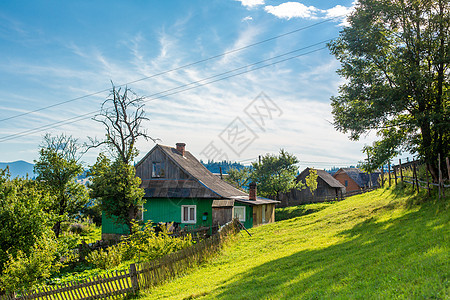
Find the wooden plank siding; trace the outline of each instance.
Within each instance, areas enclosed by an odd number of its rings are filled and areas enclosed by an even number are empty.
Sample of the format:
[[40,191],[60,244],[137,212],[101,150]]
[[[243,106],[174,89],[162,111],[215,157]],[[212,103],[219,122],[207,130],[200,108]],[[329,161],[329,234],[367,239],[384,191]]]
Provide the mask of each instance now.
[[139,165],[137,166],[136,171],[136,176],[144,180],[148,180],[155,179],[151,174],[153,166],[153,162],[164,162],[165,173],[163,178],[168,179],[187,179],[190,177],[185,173],[168,158],[166,154],[162,152],[160,148],[154,147],[153,151],[149,152]]
[[[270,223],[275,222],[275,204],[267,204],[265,205],[253,206],[253,224],[251,225],[256,226],[262,224]],[[263,219],[263,213],[265,218]]]

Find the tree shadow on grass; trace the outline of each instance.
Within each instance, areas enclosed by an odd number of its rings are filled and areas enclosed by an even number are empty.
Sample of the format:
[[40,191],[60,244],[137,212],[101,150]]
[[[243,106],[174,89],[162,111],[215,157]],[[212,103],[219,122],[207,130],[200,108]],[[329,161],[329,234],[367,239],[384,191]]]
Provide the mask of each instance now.
[[302,251],[261,265],[241,274],[234,280],[219,286],[213,293],[217,299],[292,299],[354,298],[358,299],[373,298],[430,298],[439,299],[447,297],[450,290],[448,279],[450,273],[449,258],[449,216],[443,216],[436,212],[437,208],[427,202],[418,210],[389,221],[381,222],[372,218],[358,224],[351,229],[340,233],[347,241],[321,249]]
[[305,204],[296,206],[293,206],[286,208],[278,210],[275,215],[275,220],[276,222],[284,220],[286,220],[294,218],[311,214],[322,210],[326,208],[331,205],[332,205],[332,203],[324,202],[326,203],[322,203],[319,205],[313,206]]

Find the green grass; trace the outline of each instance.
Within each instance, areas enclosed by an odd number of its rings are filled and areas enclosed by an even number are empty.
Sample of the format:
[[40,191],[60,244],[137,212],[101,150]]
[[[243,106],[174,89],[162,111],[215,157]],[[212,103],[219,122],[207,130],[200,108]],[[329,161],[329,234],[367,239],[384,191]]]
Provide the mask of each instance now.
[[301,205],[288,207],[284,208],[277,208],[276,211],[275,217],[275,221],[280,221],[302,216],[317,212],[328,207],[329,206],[333,204],[332,202],[325,202],[323,203],[317,203],[305,205]]
[[[301,216],[251,229],[252,237],[243,232],[216,258],[193,270],[189,274],[142,293],[142,299],[338,299],[449,299],[450,295],[450,226],[449,199],[438,203],[432,200],[423,201],[424,195],[407,196],[402,190],[380,190],[357,196],[333,204],[313,205],[300,206],[297,210]],[[306,212],[310,209],[317,211],[304,215],[301,211]]]

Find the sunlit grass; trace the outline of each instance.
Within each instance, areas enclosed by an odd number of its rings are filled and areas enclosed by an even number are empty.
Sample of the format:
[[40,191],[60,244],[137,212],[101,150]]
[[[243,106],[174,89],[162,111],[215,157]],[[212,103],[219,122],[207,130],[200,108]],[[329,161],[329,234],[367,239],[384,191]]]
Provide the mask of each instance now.
[[422,201],[423,195],[409,196],[402,191],[380,190],[357,196],[333,204],[307,205],[297,208],[289,208],[289,211],[314,211],[307,214],[300,212],[297,217],[251,229],[251,237],[244,232],[215,259],[193,270],[189,274],[141,294],[144,299],[289,299],[312,299],[335,298],[341,299],[392,298],[448,298],[450,291],[449,277],[450,273],[449,207],[448,200],[437,203],[432,200]]

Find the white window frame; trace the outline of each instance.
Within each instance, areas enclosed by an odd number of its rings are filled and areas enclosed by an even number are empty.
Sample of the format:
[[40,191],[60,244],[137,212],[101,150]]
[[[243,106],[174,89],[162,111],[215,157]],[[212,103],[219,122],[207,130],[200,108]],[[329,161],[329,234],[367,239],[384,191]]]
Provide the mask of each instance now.
[[236,208],[241,209],[243,209],[243,219],[239,219],[240,222],[245,222],[246,220],[246,207],[244,206],[234,206],[233,209],[233,218],[236,218]]
[[[197,222],[197,210],[196,205],[182,205],[181,208],[181,223],[186,224],[196,224]],[[184,220],[184,211],[186,207],[188,210],[188,220]],[[192,221],[190,217],[191,208],[194,208],[194,214],[193,219]]]

